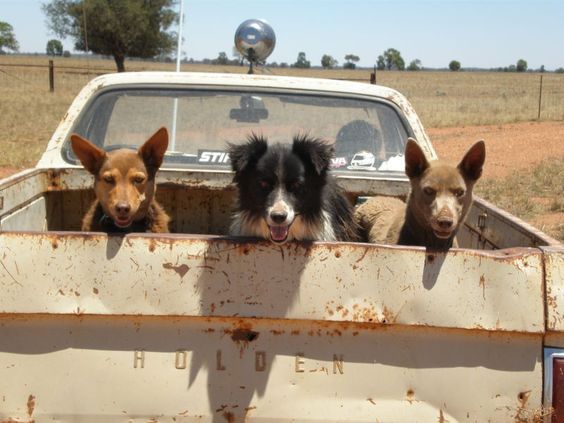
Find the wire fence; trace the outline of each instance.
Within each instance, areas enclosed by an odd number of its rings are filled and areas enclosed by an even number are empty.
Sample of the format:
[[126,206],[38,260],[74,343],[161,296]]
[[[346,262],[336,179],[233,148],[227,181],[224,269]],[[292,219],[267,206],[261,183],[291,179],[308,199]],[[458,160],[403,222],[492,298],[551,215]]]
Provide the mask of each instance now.
[[[336,70],[281,68],[270,68],[261,72],[273,75],[292,75],[320,77],[369,83],[376,76],[377,83],[396,89],[410,100],[426,127],[430,127],[509,123],[513,122],[539,120],[564,120],[564,74],[548,73],[460,72],[433,72],[429,71],[407,72],[381,71],[374,75],[371,70]],[[0,57],[0,92],[5,99],[8,91],[20,99],[52,91],[57,103],[67,102],[67,107],[82,87],[93,78],[99,75],[116,72],[112,61],[97,59],[61,59],[50,66],[47,58],[6,62]],[[183,64],[181,71],[196,71],[246,73],[247,67],[213,65]],[[173,70],[173,63],[156,63],[144,61],[129,61],[128,70],[140,71]]]

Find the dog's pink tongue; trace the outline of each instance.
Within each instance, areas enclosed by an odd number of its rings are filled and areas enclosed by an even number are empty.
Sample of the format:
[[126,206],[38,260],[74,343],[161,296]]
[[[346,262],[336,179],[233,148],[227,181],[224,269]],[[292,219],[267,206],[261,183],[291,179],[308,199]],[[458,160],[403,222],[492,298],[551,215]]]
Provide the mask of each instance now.
[[277,241],[284,241],[288,235],[288,227],[286,226],[270,226],[270,232],[272,240]]

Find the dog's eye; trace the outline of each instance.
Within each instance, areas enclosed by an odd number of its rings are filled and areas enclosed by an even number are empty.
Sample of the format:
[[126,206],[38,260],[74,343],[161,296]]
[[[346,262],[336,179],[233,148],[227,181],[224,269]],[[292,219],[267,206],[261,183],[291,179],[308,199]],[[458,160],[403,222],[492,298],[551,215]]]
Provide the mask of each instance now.
[[427,187],[425,187],[424,190],[423,190],[426,195],[430,196],[434,196],[436,193],[436,192],[433,188]]
[[113,176],[111,175],[105,175],[103,178],[103,179],[106,183],[111,184],[115,183],[115,180]]
[[260,179],[259,184],[262,189],[269,189],[270,187],[270,183],[266,180],[261,180]]
[[454,191],[454,195],[457,197],[461,197],[464,196],[465,192],[463,189],[458,189]]
[[299,189],[301,185],[299,180],[295,180],[297,181],[291,181],[287,183],[287,189],[290,191],[295,191]]
[[140,184],[144,182],[145,180],[146,179],[142,176],[136,176],[133,178],[133,182],[137,184]]

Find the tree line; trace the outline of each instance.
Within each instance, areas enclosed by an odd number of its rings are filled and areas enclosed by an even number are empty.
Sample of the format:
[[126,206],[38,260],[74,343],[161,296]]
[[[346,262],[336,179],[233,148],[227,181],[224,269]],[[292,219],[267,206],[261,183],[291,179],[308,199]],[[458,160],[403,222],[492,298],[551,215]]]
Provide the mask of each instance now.
[[[48,26],[52,33],[61,38],[72,38],[75,50],[113,57],[118,72],[125,71],[125,59],[129,57],[144,58],[158,58],[165,61],[171,60],[177,34],[171,29],[178,21],[179,15],[173,8],[176,0],[153,0],[149,1],[133,0],[51,0],[41,5],[46,17]],[[389,48],[377,56],[375,67],[379,70],[418,71],[424,69],[420,59],[414,59],[407,66],[400,52],[394,48]],[[9,23],[0,21],[0,54],[19,51],[19,45],[13,33],[13,28]],[[234,58],[230,60],[225,52],[220,52],[216,59],[203,59],[204,63],[223,65],[236,64],[243,64],[244,60],[234,48],[233,54]],[[313,65],[302,50],[293,64],[270,62],[269,67],[286,67],[309,68]],[[48,40],[46,48],[47,54],[57,56],[70,56],[70,52],[63,50],[62,43],[56,39]],[[527,62],[523,59],[518,59],[517,64],[491,70],[513,72],[523,72],[528,70]],[[320,65],[327,70],[339,67],[339,61],[329,54],[323,54]],[[344,56],[343,69],[355,69],[360,60],[359,56],[351,53]],[[460,61],[452,60],[447,67],[452,71],[459,71],[463,69]],[[564,68],[560,68],[555,71],[564,73]],[[544,65],[538,70],[544,72]]]

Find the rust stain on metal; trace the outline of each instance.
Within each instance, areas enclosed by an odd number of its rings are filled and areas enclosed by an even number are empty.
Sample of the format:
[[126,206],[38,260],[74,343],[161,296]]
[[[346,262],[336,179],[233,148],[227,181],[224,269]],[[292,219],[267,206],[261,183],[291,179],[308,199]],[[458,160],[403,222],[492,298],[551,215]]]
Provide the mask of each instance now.
[[482,274],[480,277],[479,287],[480,285],[482,288],[483,294],[483,298],[485,301],[485,276]]
[[35,401],[35,396],[30,394],[28,397],[27,404],[27,405],[28,416],[31,418],[33,414],[36,402]]
[[47,171],[47,176],[49,180],[49,184],[47,188],[48,191],[56,191],[60,189],[61,187],[61,174],[67,171],[52,170]]
[[[343,313],[344,307],[342,305],[338,305],[336,308],[336,311],[341,313],[343,316],[344,318],[345,314],[344,316]],[[347,313],[348,315],[348,310]]]
[[[519,393],[517,397],[518,403],[517,412],[514,418],[516,422],[525,422],[530,421],[527,416],[526,405],[529,399],[531,393],[531,389],[527,391],[524,391]],[[541,419],[537,420],[541,422]]]
[[282,261],[286,260],[285,259],[285,256],[284,249],[281,245],[279,248],[281,256]]
[[389,309],[385,306],[384,305],[383,312],[382,311],[383,315],[384,316],[381,322],[382,323],[395,323],[397,316]]
[[250,342],[254,341],[260,336],[259,332],[253,331],[251,325],[243,322],[239,322],[240,326],[232,330],[230,329],[225,329],[224,332],[226,334],[231,335],[231,339],[239,346],[240,356],[241,358],[244,352],[248,347]]
[[560,314],[558,312],[558,306],[556,296],[552,295],[552,289],[550,285],[548,285],[546,289],[546,301],[547,307],[551,309],[554,317],[553,322],[549,322],[552,328],[554,328],[561,320]]
[[235,415],[231,412],[224,412],[223,415],[224,419],[228,422],[231,423],[236,421],[235,419]]
[[163,268],[171,270],[174,270],[181,278],[182,279],[190,269],[188,265],[184,264],[177,266],[176,266],[171,263],[163,263]]
[[247,406],[249,407],[245,407],[245,419],[249,413],[250,412],[257,409],[257,407],[255,406]]
[[439,423],[445,423],[446,421],[444,417],[443,411],[444,410],[440,409],[439,416]]
[[341,257],[341,253],[340,250],[336,250],[334,254],[334,255],[336,258],[340,258]]
[[[359,262],[363,261],[368,251],[368,248],[365,248],[363,253],[361,257],[357,259],[355,263],[359,263]],[[355,269],[357,268],[355,267],[354,267]]]
[[530,396],[531,392],[531,390],[527,390],[529,391],[524,391],[519,393],[518,395],[518,399],[520,406],[520,408],[525,408]]
[[232,331],[231,339],[235,342],[247,342],[245,343],[251,342],[255,340],[259,337],[259,333],[248,329],[239,328]]
[[357,306],[359,307],[354,308],[354,312],[352,316],[352,320],[358,322],[377,322],[379,321],[377,313],[373,307],[363,307]]

